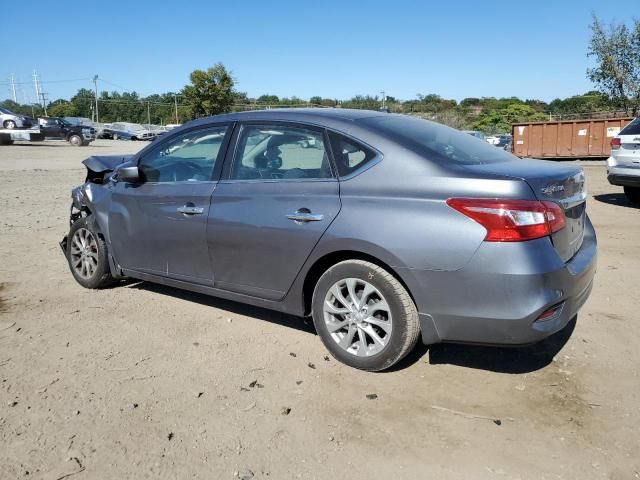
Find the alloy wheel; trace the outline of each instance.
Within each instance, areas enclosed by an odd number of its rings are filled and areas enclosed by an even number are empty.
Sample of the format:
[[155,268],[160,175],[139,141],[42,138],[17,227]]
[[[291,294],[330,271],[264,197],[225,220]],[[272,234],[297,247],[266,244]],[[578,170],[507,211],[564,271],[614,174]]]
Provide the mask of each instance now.
[[70,263],[75,272],[84,279],[88,279],[93,276],[98,266],[98,246],[94,234],[85,228],[80,228],[74,234],[71,240],[70,253]]
[[351,354],[362,357],[376,355],[389,343],[393,326],[391,310],[385,298],[378,289],[366,281],[356,278],[346,278],[335,283],[328,291],[323,305],[324,321],[329,333],[335,342],[344,350]]

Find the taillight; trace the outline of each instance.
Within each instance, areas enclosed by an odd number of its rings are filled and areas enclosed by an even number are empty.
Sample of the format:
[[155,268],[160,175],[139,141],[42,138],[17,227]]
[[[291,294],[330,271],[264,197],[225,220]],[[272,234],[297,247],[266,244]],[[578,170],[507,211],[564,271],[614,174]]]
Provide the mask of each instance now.
[[613,137],[610,143],[612,151],[613,150],[615,150],[620,149],[621,145],[621,139],[616,137]]
[[508,242],[529,240],[547,236],[565,227],[565,218],[561,207],[553,202],[529,200],[493,199],[468,198],[449,198],[446,204],[482,225],[487,231],[484,241],[499,242]]

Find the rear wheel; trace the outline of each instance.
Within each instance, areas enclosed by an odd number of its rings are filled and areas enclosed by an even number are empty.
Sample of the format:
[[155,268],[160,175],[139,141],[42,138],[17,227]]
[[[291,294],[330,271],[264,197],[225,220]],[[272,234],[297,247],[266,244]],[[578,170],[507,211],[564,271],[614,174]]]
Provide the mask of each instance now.
[[106,243],[97,233],[92,225],[91,216],[78,219],[72,226],[69,233],[67,243],[67,257],[70,269],[77,282],[84,287],[92,289],[103,288],[114,282],[110,272]]
[[12,120],[6,120],[3,124],[4,128],[9,129],[15,129],[16,127],[16,123]]
[[118,140],[118,135],[119,134],[115,133],[112,135],[112,139],[114,140]]
[[314,323],[317,331],[326,347],[336,359],[352,367],[369,371],[380,371],[390,367],[402,359],[415,346],[420,332],[417,310],[409,294],[400,282],[390,273],[376,264],[361,260],[347,260],[334,265],[321,276],[315,288],[312,302]]
[[628,200],[632,203],[636,204],[640,204],[640,187],[624,187],[624,192]]

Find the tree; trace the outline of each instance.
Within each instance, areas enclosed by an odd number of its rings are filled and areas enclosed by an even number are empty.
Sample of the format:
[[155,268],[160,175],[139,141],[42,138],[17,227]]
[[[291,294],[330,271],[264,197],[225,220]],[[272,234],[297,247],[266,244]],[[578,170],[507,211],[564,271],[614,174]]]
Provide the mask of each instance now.
[[195,70],[190,75],[191,84],[184,87],[182,94],[191,105],[193,116],[206,116],[218,114],[230,111],[234,100],[234,93],[233,91],[234,81],[231,75],[226,69],[222,63],[218,63],[205,71],[201,70]]
[[607,95],[626,112],[636,116],[640,110],[640,20],[634,20],[634,25],[631,30],[624,24],[613,24],[607,29],[594,14],[591,26],[592,35],[587,54],[588,57],[595,57],[596,66],[587,70],[587,75],[590,80],[595,83],[598,89]]
[[48,107],[48,112],[49,116],[56,117],[73,117],[77,116],[77,111],[75,107],[71,102],[61,99],[59,99],[51,103]]
[[522,103],[512,103],[505,108],[500,110],[484,111],[476,118],[472,124],[472,128],[488,133],[501,133],[510,131],[513,123],[529,121],[542,121],[546,119],[546,115],[538,112],[530,106]]

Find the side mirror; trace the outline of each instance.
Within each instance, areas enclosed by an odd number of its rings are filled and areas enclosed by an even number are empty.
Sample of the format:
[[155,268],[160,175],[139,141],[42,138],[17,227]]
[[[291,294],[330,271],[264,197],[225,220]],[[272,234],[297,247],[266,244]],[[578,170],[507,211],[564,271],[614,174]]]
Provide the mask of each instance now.
[[129,183],[137,183],[140,179],[140,174],[139,170],[137,166],[123,166],[123,167],[116,169],[117,180]]

